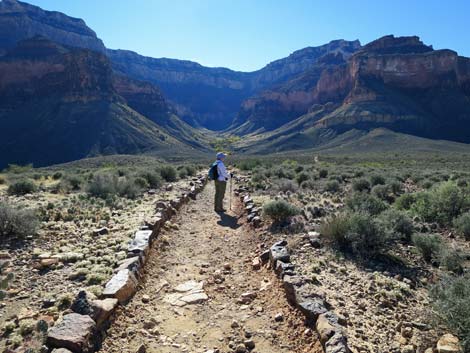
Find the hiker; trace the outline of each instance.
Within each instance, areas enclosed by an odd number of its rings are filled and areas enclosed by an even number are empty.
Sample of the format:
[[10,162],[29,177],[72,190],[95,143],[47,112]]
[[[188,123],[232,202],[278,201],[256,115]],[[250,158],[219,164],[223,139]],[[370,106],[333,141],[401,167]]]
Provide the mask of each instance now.
[[215,189],[214,210],[217,212],[223,212],[227,211],[223,208],[223,201],[225,193],[227,183],[232,174],[228,173],[224,164],[224,160],[226,156],[224,153],[220,152],[216,154],[216,161],[211,165],[211,169],[209,171],[209,178],[215,181]]

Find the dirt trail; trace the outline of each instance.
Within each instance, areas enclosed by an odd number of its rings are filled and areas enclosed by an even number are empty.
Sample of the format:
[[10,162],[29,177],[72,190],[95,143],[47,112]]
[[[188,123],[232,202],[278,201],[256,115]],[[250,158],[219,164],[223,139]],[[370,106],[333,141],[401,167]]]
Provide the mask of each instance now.
[[[303,318],[288,305],[277,280],[270,270],[264,269],[257,271],[252,269],[251,261],[255,256],[261,238],[231,211],[221,216],[213,211],[213,186],[211,182],[197,199],[184,207],[174,221],[178,229],[163,232],[150,254],[142,287],[129,304],[119,310],[116,320],[103,343],[102,352],[143,352],[145,347],[146,352],[243,352],[243,342],[257,353],[321,352],[317,338],[304,326]],[[198,287],[203,281],[203,288]]]

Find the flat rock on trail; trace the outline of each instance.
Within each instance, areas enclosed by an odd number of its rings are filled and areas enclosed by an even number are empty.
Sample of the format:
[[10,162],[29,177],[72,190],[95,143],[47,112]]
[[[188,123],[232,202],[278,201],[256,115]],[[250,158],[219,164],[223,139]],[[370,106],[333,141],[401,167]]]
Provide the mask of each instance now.
[[242,352],[249,351],[261,353],[323,352],[314,334],[304,326],[303,317],[288,305],[278,280],[271,271],[264,268],[258,271],[252,269],[251,263],[256,253],[256,248],[260,241],[260,236],[243,222],[232,210],[221,216],[213,211],[214,186],[210,182],[196,200],[186,205],[173,221],[175,226],[163,232],[150,253],[141,288],[131,302],[119,309],[116,319],[103,343],[102,352]]

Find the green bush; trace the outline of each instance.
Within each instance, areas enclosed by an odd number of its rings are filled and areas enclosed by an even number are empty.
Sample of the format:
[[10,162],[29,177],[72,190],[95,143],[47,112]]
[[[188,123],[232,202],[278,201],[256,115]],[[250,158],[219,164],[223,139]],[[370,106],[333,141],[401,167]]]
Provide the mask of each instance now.
[[136,184],[138,188],[144,189],[148,189],[149,188],[149,184],[145,178],[141,177],[138,177],[134,179],[134,183]]
[[78,175],[74,174],[69,174],[64,178],[66,183],[70,186],[71,190],[77,191],[75,190],[80,190],[82,185],[84,181],[82,177]]
[[179,167],[178,170],[178,178],[183,179],[184,179],[188,176],[187,171],[185,167]]
[[263,164],[262,163],[260,160],[252,159],[248,159],[250,160],[244,160],[237,163],[237,165],[240,170],[247,171],[252,170],[257,167]]
[[414,203],[415,203],[417,198],[415,194],[409,193],[405,193],[397,198],[394,203],[394,206],[399,210],[409,210]]
[[458,250],[444,247],[440,252],[439,257],[439,262],[441,266],[447,270],[456,274],[461,274],[463,271],[463,266],[465,258],[462,252]]
[[430,262],[438,259],[439,252],[442,250],[443,244],[442,240],[440,236],[436,234],[414,234],[412,237],[412,241],[419,251],[426,262]]
[[128,177],[120,177],[120,179],[117,175],[110,173],[98,173],[93,176],[92,180],[88,186],[88,192],[90,195],[104,199],[108,199],[116,195],[132,199],[137,197],[141,191],[139,187],[134,180]]
[[63,175],[62,172],[58,172],[60,171],[56,172],[52,175],[53,180],[57,180],[61,179]]
[[463,276],[451,276],[444,278],[436,285],[431,289],[431,296],[433,300],[433,305],[440,318],[445,324],[448,327],[460,337],[462,346],[465,352],[470,352],[470,273]]
[[403,212],[392,208],[387,210],[380,214],[379,219],[384,225],[390,233],[392,238],[399,238],[407,240],[410,240],[414,230],[413,222],[412,221],[405,212]]
[[346,200],[346,206],[351,210],[355,212],[366,212],[372,215],[377,215],[386,210],[388,207],[386,203],[374,196],[364,193],[354,193],[351,197]]
[[392,201],[393,199],[393,197],[391,197],[391,193],[388,185],[380,185],[380,184],[374,186],[371,191],[372,195],[384,201]]
[[272,200],[263,205],[263,214],[268,217],[272,219],[276,223],[283,223],[287,221],[292,217],[300,213],[300,209],[284,200]]
[[297,191],[298,187],[296,183],[291,180],[287,179],[281,179],[276,182],[276,187],[278,190],[286,193],[287,192],[291,192],[293,193]]
[[0,237],[9,237],[13,236],[22,238],[27,236],[36,234],[39,225],[39,221],[34,211],[26,209],[15,208],[5,203],[0,202]]
[[326,190],[324,191],[333,192],[331,193],[338,192],[340,189],[340,185],[338,181],[336,180],[331,180],[327,182],[324,189]]
[[380,185],[384,185],[385,183],[385,178],[381,175],[372,175],[370,178],[370,184],[373,186]]
[[351,252],[356,255],[364,258],[373,257],[382,252],[388,243],[388,236],[385,227],[378,222],[374,217],[367,213],[361,212],[356,212],[352,213],[345,213],[331,219],[321,227],[321,231],[324,236],[330,239],[337,245],[340,250],[347,252]]
[[160,174],[155,172],[147,171],[149,172],[142,172],[138,174],[138,175],[146,180],[150,188],[158,188],[162,186],[163,182],[163,180]]
[[368,191],[370,190],[370,184],[368,180],[363,178],[360,178],[353,181],[352,186],[353,191],[359,192]]
[[171,165],[165,165],[160,168],[160,174],[163,179],[168,182],[175,182],[177,179],[177,172],[175,168]]
[[301,183],[310,179],[310,175],[308,173],[304,172],[300,172],[296,177],[296,180],[300,187]]
[[457,218],[454,220],[453,224],[456,230],[468,240],[470,240],[470,212],[468,212],[461,215]]
[[5,183],[6,181],[4,177],[2,176],[0,176],[0,185],[6,184]]
[[322,178],[326,178],[328,175],[328,170],[324,169],[320,169],[322,170],[319,170],[319,177]]
[[37,187],[35,183],[31,180],[27,179],[23,179],[15,182],[9,186],[7,192],[11,195],[16,195],[18,196],[36,192],[37,191]]
[[401,182],[397,181],[391,181],[388,185],[391,192],[396,195],[400,194],[403,190],[403,186]]
[[195,167],[191,165],[186,165],[185,168],[188,176],[192,176],[191,177],[196,175],[197,171],[196,167]]
[[452,220],[469,208],[469,198],[468,193],[461,190],[461,189],[451,182],[447,182],[430,191],[423,192],[416,194],[416,199],[410,208],[413,212],[419,216],[425,221],[431,222],[436,221],[444,225],[452,224]]

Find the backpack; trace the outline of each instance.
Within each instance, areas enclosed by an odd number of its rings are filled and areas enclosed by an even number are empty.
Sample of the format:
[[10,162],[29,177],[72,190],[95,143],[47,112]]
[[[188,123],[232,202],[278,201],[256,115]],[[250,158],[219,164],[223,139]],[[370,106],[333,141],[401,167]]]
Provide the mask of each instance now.
[[216,160],[214,163],[212,163],[208,172],[208,176],[209,180],[217,180],[219,175],[218,174],[218,164]]

